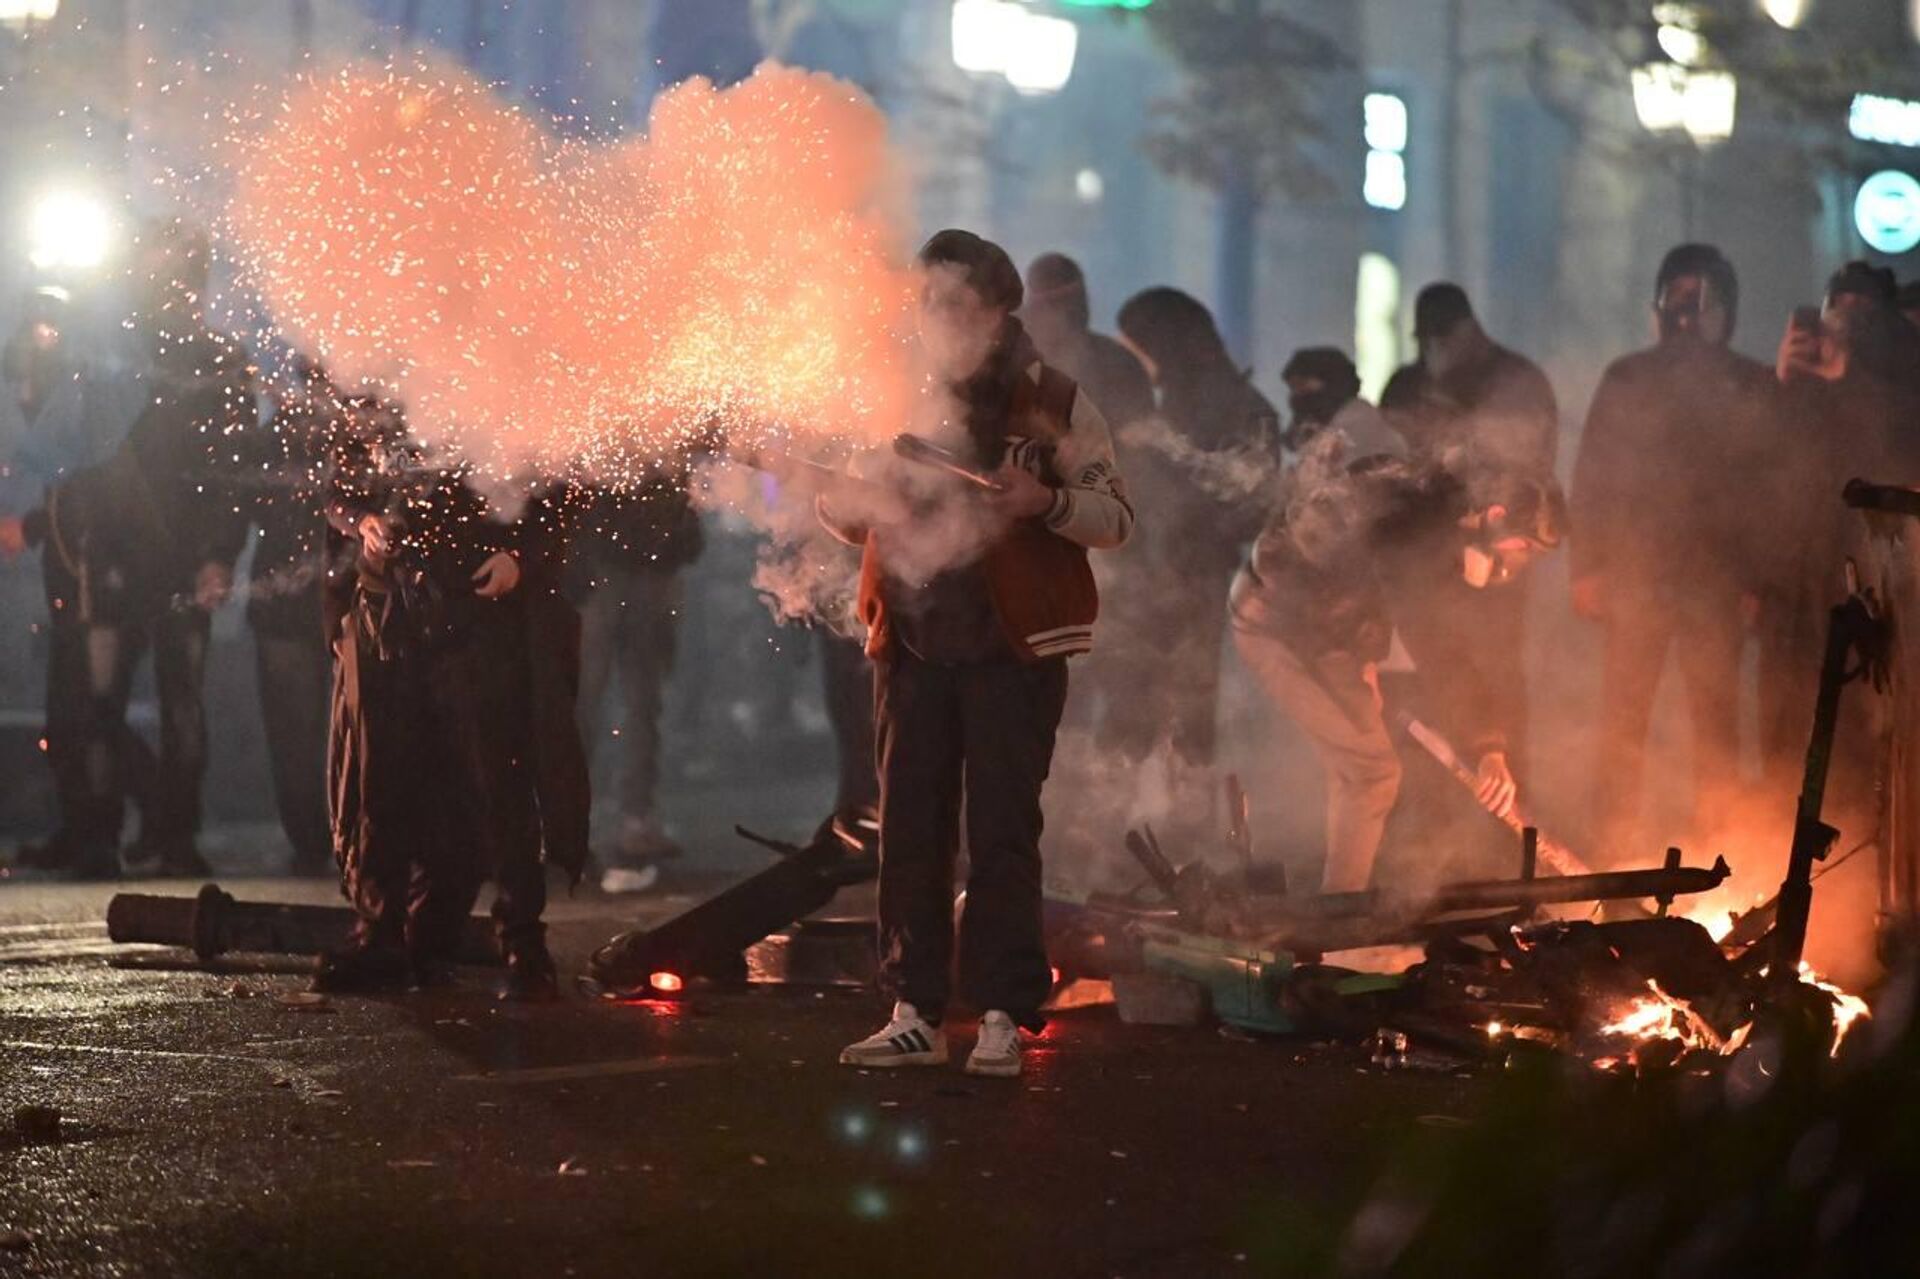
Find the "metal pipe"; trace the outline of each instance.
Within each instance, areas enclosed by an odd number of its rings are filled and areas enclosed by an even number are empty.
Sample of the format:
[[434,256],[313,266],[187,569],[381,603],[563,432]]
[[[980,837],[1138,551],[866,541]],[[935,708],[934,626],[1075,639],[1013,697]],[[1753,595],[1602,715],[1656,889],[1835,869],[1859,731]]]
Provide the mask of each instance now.
[[[203,962],[230,951],[315,955],[347,945],[357,917],[353,911],[340,907],[240,901],[210,882],[194,898],[128,893],[116,894],[109,902],[107,913],[108,935],[115,942],[171,945],[189,948]],[[484,916],[468,917],[455,958],[460,963],[497,966],[501,961],[492,922]]]

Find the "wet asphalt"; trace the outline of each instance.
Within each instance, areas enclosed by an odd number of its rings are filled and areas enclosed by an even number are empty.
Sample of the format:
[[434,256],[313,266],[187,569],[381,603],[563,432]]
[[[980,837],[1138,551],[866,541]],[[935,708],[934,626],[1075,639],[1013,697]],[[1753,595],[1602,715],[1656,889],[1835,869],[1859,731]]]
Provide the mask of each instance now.
[[[958,1070],[972,1028],[956,1024],[956,1063],[948,1069],[861,1073],[836,1064],[838,1047],[876,1026],[882,1005],[866,991],[760,987],[697,991],[675,1005],[612,1004],[572,992],[557,1006],[502,1006],[489,973],[470,968],[453,988],[379,999],[290,1000],[306,983],[297,961],[226,960],[206,972],[179,951],[112,946],[101,923],[112,886],[0,885],[0,1275],[1245,1275],[1286,1265],[1291,1222],[1338,1230],[1364,1198],[1388,1152],[1470,1115],[1486,1081],[1461,1074],[1374,1070],[1358,1047],[1121,1024],[1110,1005],[1063,1013],[1029,1046],[1023,1079],[981,1081]],[[608,934],[693,900],[688,894],[636,903],[591,895],[555,903],[554,950],[570,974]],[[308,880],[229,883],[241,897],[327,902],[332,889]],[[58,1140],[26,1140],[7,1127],[25,1105],[56,1107],[63,1119]],[[194,884],[115,885],[188,895]]]

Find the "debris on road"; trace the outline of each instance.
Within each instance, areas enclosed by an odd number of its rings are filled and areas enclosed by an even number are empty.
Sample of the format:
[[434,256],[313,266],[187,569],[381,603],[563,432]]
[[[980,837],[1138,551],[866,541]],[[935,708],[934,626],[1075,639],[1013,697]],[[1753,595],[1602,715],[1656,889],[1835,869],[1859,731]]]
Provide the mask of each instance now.
[[49,1106],[29,1104],[17,1107],[13,1115],[13,1124],[15,1132],[20,1141],[28,1145],[56,1143],[61,1139],[63,1118],[59,1109]]
[[333,1012],[331,1002],[326,994],[307,991],[292,991],[283,993],[277,996],[276,1003],[285,1010],[299,1012]]

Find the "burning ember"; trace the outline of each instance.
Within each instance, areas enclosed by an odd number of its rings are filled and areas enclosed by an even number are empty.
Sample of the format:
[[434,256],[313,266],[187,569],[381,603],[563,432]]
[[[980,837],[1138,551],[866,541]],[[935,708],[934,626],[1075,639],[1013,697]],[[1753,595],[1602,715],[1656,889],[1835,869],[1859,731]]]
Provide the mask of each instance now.
[[1687,1048],[1722,1053],[1729,1052],[1735,1039],[1745,1037],[1737,1032],[1735,1038],[1723,1038],[1685,1001],[1673,997],[1662,990],[1656,981],[1649,979],[1646,984],[1650,994],[1633,999],[1626,1012],[1599,1028],[1600,1035],[1623,1037],[1636,1040],[1665,1039],[1677,1041]]
[[1847,992],[1837,985],[1822,979],[1804,960],[1799,967],[1800,980],[1826,993],[1833,1000],[1834,1039],[1830,1055],[1837,1056],[1844,1038],[1856,1021],[1872,1016],[1867,1003],[1860,997]]

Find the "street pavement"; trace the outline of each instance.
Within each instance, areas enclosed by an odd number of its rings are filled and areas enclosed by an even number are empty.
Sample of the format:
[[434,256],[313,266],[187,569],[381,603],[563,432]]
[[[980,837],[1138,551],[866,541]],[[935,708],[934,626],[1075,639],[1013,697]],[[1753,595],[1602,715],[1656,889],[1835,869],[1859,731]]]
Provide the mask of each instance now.
[[[305,986],[301,963],[232,957],[202,971],[183,952],[112,946],[100,921],[114,888],[191,894],[193,883],[0,886],[0,1130],[20,1105],[57,1107],[65,1125],[57,1142],[0,1135],[0,1275],[1239,1275],[1287,1269],[1301,1220],[1335,1231],[1358,1210],[1388,1153],[1470,1116],[1484,1081],[1444,1072],[1376,1071],[1358,1048],[1121,1024],[1110,1005],[1062,1013],[1030,1047],[1023,1079],[975,1080],[958,1070],[972,1028],[957,1024],[954,1066],[910,1073],[856,1072],[835,1063],[839,1046],[871,1030],[884,1009],[870,992],[767,987],[695,991],[680,1005],[615,1004],[571,992],[559,1006],[507,1007],[492,999],[491,974],[471,968],[452,989],[390,998],[288,1001]],[[608,935],[691,902],[687,894],[645,901],[561,896],[553,908],[555,951],[568,974]],[[329,902],[332,886],[311,880],[225,881],[241,898]]]

